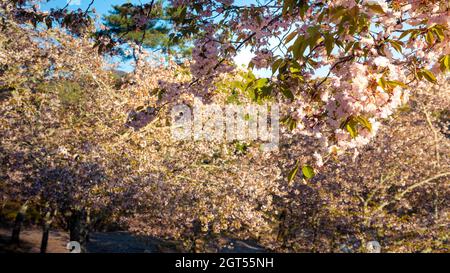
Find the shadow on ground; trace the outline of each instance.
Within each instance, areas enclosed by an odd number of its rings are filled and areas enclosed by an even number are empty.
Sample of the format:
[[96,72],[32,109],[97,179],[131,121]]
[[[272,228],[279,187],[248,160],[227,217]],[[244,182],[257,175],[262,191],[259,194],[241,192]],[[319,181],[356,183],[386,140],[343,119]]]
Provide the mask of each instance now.
[[[182,252],[178,242],[164,240],[151,237],[134,235],[127,232],[103,232],[101,233],[95,233],[91,234],[89,243],[87,245],[87,252],[92,253],[157,253],[162,252],[169,253]],[[11,233],[9,229],[0,229],[0,253],[6,253],[10,252],[19,253],[39,253],[42,233],[39,229],[30,229],[24,229],[21,233],[21,241],[19,246],[13,246],[9,244]],[[222,253],[259,253],[266,252],[266,250],[253,243],[230,239],[222,239],[224,247],[218,251]],[[50,231],[47,253],[68,253],[66,246],[69,241],[69,237],[66,232],[56,231]]]

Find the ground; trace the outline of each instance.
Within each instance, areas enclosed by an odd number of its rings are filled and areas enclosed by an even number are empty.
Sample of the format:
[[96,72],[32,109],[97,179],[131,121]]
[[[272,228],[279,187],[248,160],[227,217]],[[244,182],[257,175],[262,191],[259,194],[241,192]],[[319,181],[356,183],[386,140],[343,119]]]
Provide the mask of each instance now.
[[[151,237],[147,237],[134,235],[127,232],[122,232],[110,232],[92,233],[90,240],[87,246],[87,252],[92,253],[144,253],[167,252],[180,252],[175,243]],[[41,229],[35,228],[27,228],[23,229],[20,236],[21,242],[19,247],[13,247],[9,245],[11,233],[11,229],[0,228],[0,253],[10,252],[29,253],[39,253],[42,233]],[[219,251],[226,253],[251,253],[264,252],[264,250],[256,245],[249,242],[228,239],[224,239],[228,243]],[[68,253],[66,246],[69,241],[69,235],[63,231],[50,231],[47,253]]]

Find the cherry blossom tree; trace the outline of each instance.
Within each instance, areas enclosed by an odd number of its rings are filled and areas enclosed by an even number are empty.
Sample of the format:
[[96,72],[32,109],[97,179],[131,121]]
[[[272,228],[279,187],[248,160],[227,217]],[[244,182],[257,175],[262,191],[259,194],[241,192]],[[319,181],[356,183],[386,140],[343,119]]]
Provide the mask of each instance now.
[[[362,0],[322,1],[269,0],[239,6],[231,0],[203,1],[168,0],[167,8],[173,24],[168,39],[194,39],[193,59],[181,64],[159,58],[136,43],[130,43],[138,60],[134,72],[117,79],[112,71],[116,65],[106,62],[105,53],[114,54],[115,41],[95,28],[91,1],[86,10],[71,11],[66,8],[42,11],[38,1],[0,1],[1,17],[0,47],[1,183],[1,202],[14,200],[22,205],[39,207],[45,219],[44,238],[51,218],[69,223],[73,240],[82,240],[80,224],[89,218],[116,221],[133,232],[183,241],[185,251],[207,251],[210,243],[224,236],[255,240],[268,249],[279,251],[365,251],[365,242],[378,240],[391,251],[445,251],[445,227],[448,216],[448,132],[439,125],[448,113],[448,73],[450,69],[450,13],[448,1],[395,0],[391,1]],[[170,108],[180,103],[191,105],[200,97],[206,103],[278,103],[283,116],[279,151],[268,153],[261,151],[257,141],[223,143],[176,141],[170,137]],[[235,67],[234,58],[245,47],[255,53],[248,68]],[[159,18],[143,9],[137,9],[133,19],[137,25]],[[410,246],[398,246],[408,239],[395,239],[396,234],[406,235],[415,234]],[[256,77],[251,69],[269,69],[271,77]],[[420,233],[424,230],[432,230],[428,236]]]
[[[35,29],[17,23],[9,18],[5,18],[2,25],[4,29],[0,36],[2,63],[3,68],[1,77],[3,98],[1,110],[2,122],[2,167],[6,173],[5,186],[1,188],[5,200],[22,203],[22,210],[18,215],[18,228],[27,207],[33,206],[41,210],[46,223],[51,222],[50,216],[57,214],[60,219],[70,219],[70,213],[74,215],[89,210],[94,214],[108,204],[104,181],[108,181],[101,161],[101,139],[108,139],[114,130],[107,126],[120,126],[120,123],[111,124],[114,113],[109,110],[114,107],[110,102],[112,94],[108,94],[108,90],[100,88],[104,82],[110,80],[109,72],[103,70],[104,64],[102,57],[97,54],[92,41],[71,36],[60,29]],[[14,236],[17,242],[19,229]],[[48,233],[48,226],[43,232]]]
[[[376,134],[380,126],[380,121],[388,117],[400,106],[407,101],[411,91],[420,86],[439,81],[449,69],[449,1],[321,1],[266,1],[258,5],[239,6],[230,1],[171,1],[173,8],[180,12],[176,19],[180,35],[198,35],[191,70],[193,81],[186,86],[187,90],[193,89],[209,94],[214,88],[211,80],[228,71],[233,59],[242,47],[249,47],[255,55],[249,67],[272,69],[273,75],[266,83],[272,97],[282,94],[289,102],[291,114],[285,120],[299,133],[314,136],[324,145],[318,151],[314,165],[321,166],[322,156],[337,155],[349,150],[355,150],[367,144]],[[319,69],[324,69],[326,77],[314,73]]]

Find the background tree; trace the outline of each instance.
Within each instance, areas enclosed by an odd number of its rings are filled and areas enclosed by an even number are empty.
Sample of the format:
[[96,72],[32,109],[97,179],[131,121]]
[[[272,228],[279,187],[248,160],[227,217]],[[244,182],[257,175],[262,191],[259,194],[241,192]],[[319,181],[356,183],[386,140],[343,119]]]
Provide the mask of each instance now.
[[124,50],[121,50],[122,57],[126,59],[132,57],[137,61],[138,55],[136,51],[141,47],[147,48],[155,51],[159,51],[167,56],[174,57],[178,62],[190,55],[191,51],[189,44],[188,39],[171,39],[169,35],[173,27],[171,23],[170,18],[167,14],[167,9],[162,1],[150,1],[149,3],[143,4],[134,4],[128,3],[120,5],[114,5],[108,15],[103,18],[105,28],[99,32],[99,35],[109,35],[113,41],[121,45],[128,43],[138,45],[138,48],[131,46],[132,54],[130,55],[124,53]]

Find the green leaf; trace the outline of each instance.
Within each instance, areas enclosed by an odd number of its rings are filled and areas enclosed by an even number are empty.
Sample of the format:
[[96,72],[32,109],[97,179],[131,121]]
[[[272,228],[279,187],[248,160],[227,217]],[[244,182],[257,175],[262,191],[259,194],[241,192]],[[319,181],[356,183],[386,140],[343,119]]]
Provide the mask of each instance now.
[[179,12],[179,19],[184,20],[186,18],[187,10],[187,6],[184,6],[184,8],[183,6]]
[[283,118],[281,122],[288,127],[289,130],[292,131],[298,126],[297,121],[292,118],[293,117],[288,116],[288,117]]
[[385,14],[385,13],[383,9],[380,5],[376,4],[368,4],[367,7],[373,11],[373,12],[381,14]]
[[433,31],[436,35],[440,42],[444,41],[445,37],[445,35],[442,29],[437,27],[433,27],[432,29]]
[[446,55],[444,56],[440,59],[441,69],[443,72],[446,71],[450,71],[450,55]]
[[362,116],[358,116],[357,118],[356,116],[356,121],[371,132],[372,130],[372,125],[368,119],[366,117]]
[[311,50],[318,44],[321,42],[321,38],[322,38],[318,27],[316,26],[308,28],[308,32],[309,36],[308,39],[308,43],[310,47]]
[[257,80],[256,79],[255,86],[253,87],[257,88],[261,88],[265,86],[266,86],[269,81],[269,79],[265,78],[261,78]]
[[354,122],[350,121],[351,122],[347,122],[347,124],[345,126],[346,129],[350,134],[352,138],[356,138],[358,134],[357,130],[355,125],[357,125]]
[[299,12],[302,19],[303,21],[305,18],[305,16],[307,11],[309,7],[308,2],[306,1],[297,1],[300,3],[296,4],[299,6]]
[[302,55],[303,56],[304,51],[306,50],[307,44],[303,36],[299,36],[294,43],[294,44],[292,47],[292,51],[295,59],[299,59]]
[[297,32],[295,31],[291,33],[286,37],[285,42],[285,44],[287,44],[292,40],[294,39],[297,34]]
[[266,98],[270,96],[272,92],[273,88],[271,85],[267,85],[259,89],[260,92],[259,93],[261,98]]
[[431,45],[432,44],[434,43],[435,39],[433,34],[432,31],[429,30],[426,35],[426,39],[427,43]]
[[290,182],[294,180],[298,172],[299,168],[299,162],[297,161],[295,168],[292,170],[290,172],[288,176],[288,182]]
[[294,6],[296,2],[297,1],[291,0],[285,0],[283,5],[282,14],[283,16],[287,14],[289,11],[293,10]]
[[272,74],[276,74],[275,73],[278,69],[283,61],[283,59],[277,59],[272,65]]
[[381,77],[378,81],[378,85],[384,90],[388,89],[387,88],[387,83],[385,79],[383,78],[385,77]]
[[444,64],[448,71],[449,70],[450,72],[450,55],[446,55],[444,58]]
[[397,52],[402,53],[402,50],[403,42],[394,40],[391,40],[389,41],[391,45]]
[[334,38],[332,34],[326,34],[325,37],[325,45],[328,57],[329,56],[330,56],[334,47]]
[[422,76],[423,76],[429,81],[432,83],[435,83],[437,80],[434,74],[430,71],[426,69],[423,69],[420,71]]
[[281,88],[281,90],[284,96],[288,98],[289,99],[294,100],[294,98],[295,98],[293,93],[292,92],[289,88]]
[[410,29],[409,30],[405,30],[399,37],[399,40],[403,39],[405,37],[410,34],[414,32],[416,30]]
[[256,101],[258,97],[258,95],[255,89],[252,89],[248,91],[248,96],[252,101]]
[[387,81],[387,84],[392,87],[395,88],[397,86],[399,86],[403,88],[408,88],[408,86],[402,82],[394,80],[392,81]]
[[302,71],[302,67],[301,66],[298,62],[294,60],[291,64],[290,68],[289,66],[289,71],[294,74],[296,73],[300,73]]
[[329,18],[333,21],[336,21],[340,19],[347,11],[348,10],[341,6],[339,6],[336,8],[330,9],[331,18]]
[[344,49],[347,54],[353,47],[356,43],[357,42],[349,42],[345,47]]
[[312,179],[315,175],[314,169],[310,166],[308,165],[306,165],[302,167],[302,172],[305,178],[310,179]]

